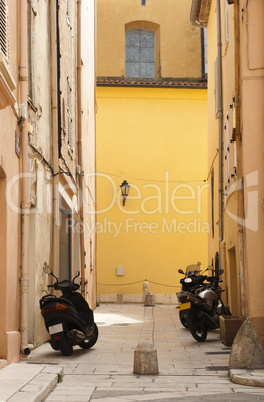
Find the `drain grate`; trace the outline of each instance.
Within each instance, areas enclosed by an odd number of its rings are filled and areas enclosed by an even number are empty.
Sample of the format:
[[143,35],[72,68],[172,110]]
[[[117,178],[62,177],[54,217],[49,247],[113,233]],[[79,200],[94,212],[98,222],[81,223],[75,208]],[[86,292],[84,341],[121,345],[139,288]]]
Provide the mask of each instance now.
[[114,323],[116,324],[112,324],[112,326],[127,326],[130,324],[128,323]]
[[216,352],[206,352],[207,355],[221,355],[230,354],[230,351],[220,351]]
[[[130,324],[128,323],[117,323],[111,324],[111,323],[107,325],[114,326],[127,326]],[[106,325],[108,324],[105,322],[96,322],[97,326],[101,326]]]
[[228,371],[228,366],[206,366],[206,368],[205,366],[206,370],[211,371]]

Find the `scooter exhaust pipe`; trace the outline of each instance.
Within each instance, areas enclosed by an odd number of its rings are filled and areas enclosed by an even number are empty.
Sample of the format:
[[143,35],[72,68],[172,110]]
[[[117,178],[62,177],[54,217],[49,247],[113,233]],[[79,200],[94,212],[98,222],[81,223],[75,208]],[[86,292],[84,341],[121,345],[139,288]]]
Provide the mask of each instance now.
[[27,356],[30,355],[31,351],[32,350],[28,347],[27,347],[22,351],[23,355]]
[[76,335],[75,331],[69,331],[67,334],[67,338],[71,341],[75,340],[76,339]]
[[207,314],[205,313],[204,312],[202,318],[203,318],[210,328],[215,329],[219,328],[218,327],[214,320]]
[[82,332],[76,330],[72,330],[67,333],[67,337],[69,340],[70,341],[83,341],[85,339],[85,335],[81,333]]

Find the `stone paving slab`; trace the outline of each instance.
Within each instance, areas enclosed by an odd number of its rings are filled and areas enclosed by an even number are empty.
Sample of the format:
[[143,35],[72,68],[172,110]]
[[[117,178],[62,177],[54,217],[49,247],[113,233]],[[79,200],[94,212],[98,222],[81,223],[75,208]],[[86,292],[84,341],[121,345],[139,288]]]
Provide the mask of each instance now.
[[34,364],[28,364],[28,365],[17,363],[13,363],[0,370],[0,402],[6,401],[13,402],[25,401],[30,402],[40,402],[44,400],[47,395],[51,392],[58,382],[58,378],[63,375],[63,368],[59,367]]
[[0,359],[0,369],[5,368],[3,367],[7,366],[8,363],[7,360],[3,359]]
[[235,383],[245,385],[264,387],[264,369],[256,369],[252,370],[242,369],[231,369],[229,372],[229,376],[231,380]]
[[[202,401],[227,402],[264,400],[263,386],[256,386],[251,380],[251,386],[230,381],[228,370],[230,348],[225,347],[220,341],[219,330],[210,332],[205,343],[197,343],[188,331],[179,323],[179,314],[173,305],[165,306],[145,307],[141,305],[108,305],[100,305],[95,312],[95,319],[99,327],[99,340],[91,350],[84,350],[75,346],[72,356],[62,356],[61,352],[52,350],[48,343],[34,350],[29,357],[16,364],[8,366],[0,371],[0,401],[23,402],[39,401],[112,402],[150,401],[157,402],[188,401]],[[153,342],[158,355],[159,375],[133,375],[134,350],[142,340]],[[256,372],[246,371],[246,380],[261,376],[261,370]],[[245,371],[237,371],[232,374],[239,378],[245,376]],[[64,372],[62,382],[57,384],[58,375]],[[47,391],[44,397],[43,388]],[[17,367],[23,368],[18,372]],[[54,387],[55,377],[57,385]]]

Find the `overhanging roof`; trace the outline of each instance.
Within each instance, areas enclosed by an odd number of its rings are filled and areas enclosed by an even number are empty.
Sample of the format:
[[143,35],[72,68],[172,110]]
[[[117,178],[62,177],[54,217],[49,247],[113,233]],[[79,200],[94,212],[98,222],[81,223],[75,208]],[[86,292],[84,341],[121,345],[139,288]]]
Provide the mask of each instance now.
[[190,18],[192,24],[196,26],[201,27],[207,26],[208,22],[209,14],[212,0],[192,0],[192,4]]
[[152,87],[167,88],[188,88],[207,89],[207,83],[205,80],[177,79],[172,78],[154,79],[131,78],[117,77],[97,77],[96,83],[98,87],[101,86],[105,86],[128,87],[149,87],[154,88]]

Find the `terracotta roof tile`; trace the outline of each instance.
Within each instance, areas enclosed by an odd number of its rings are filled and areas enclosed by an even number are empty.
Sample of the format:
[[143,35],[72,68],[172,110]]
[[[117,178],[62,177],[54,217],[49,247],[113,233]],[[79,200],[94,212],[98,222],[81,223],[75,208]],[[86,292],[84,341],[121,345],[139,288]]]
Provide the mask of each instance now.
[[138,87],[151,87],[184,88],[194,88],[207,89],[207,82],[204,80],[189,80],[168,78],[162,79],[140,79],[136,78],[134,79],[115,77],[97,77],[97,86],[118,86],[125,87],[123,86]]

